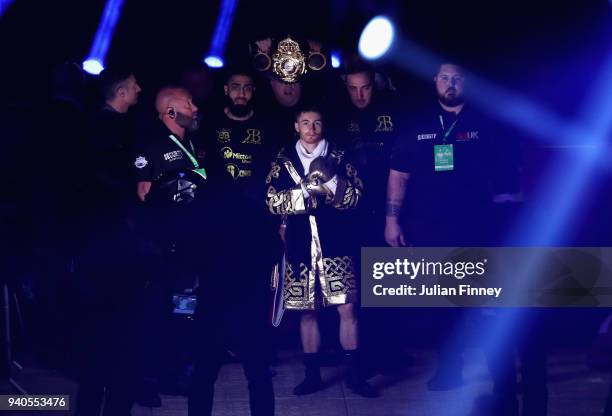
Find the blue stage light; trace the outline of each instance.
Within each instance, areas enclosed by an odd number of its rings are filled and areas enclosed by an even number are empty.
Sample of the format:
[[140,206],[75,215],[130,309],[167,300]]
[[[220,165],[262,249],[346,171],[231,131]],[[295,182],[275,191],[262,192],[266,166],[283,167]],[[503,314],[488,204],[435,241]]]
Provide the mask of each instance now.
[[331,55],[331,63],[333,68],[339,68],[341,65],[341,57],[340,53],[336,51],[333,51]]
[[15,0],[0,0],[0,15],[1,17],[8,8],[14,1]]
[[121,10],[124,0],[107,0],[102,16],[101,20],[99,25],[89,54],[87,60],[83,62],[83,69],[92,74],[97,75],[104,69],[104,61],[110,45],[115,28],[121,13]]
[[612,54],[609,55],[586,105],[582,108],[580,120],[571,131],[568,142],[573,145],[571,153],[551,167],[547,175],[540,180],[540,185],[535,194],[541,208],[528,211],[518,221],[513,232],[509,238],[509,244],[552,246],[565,244],[575,225],[575,220],[582,216],[576,213],[581,212],[582,204],[589,190],[589,185],[599,165],[606,163],[605,154],[606,143],[612,130],[612,114],[609,110],[612,105],[612,98],[609,93],[612,86]]
[[98,75],[104,70],[104,66],[103,65],[99,60],[91,58],[85,60],[82,65],[83,69],[88,73],[94,75]]
[[388,51],[392,44],[395,36],[395,31],[393,23],[387,18],[383,16],[377,16],[368,23],[362,32],[358,45],[360,54],[365,58],[371,60],[380,58]]
[[223,66],[223,60],[222,58],[228,35],[232,25],[235,9],[237,4],[237,0],[223,0],[220,10],[219,18],[218,19],[208,55],[204,58],[204,62],[211,68],[219,68]]
[[[497,85],[467,70],[465,74],[470,84],[465,94],[473,105],[497,120],[503,121],[555,147],[572,147],[571,154],[551,166],[550,170],[540,179],[539,186],[534,190],[530,208],[524,210],[517,220],[513,230],[506,236],[505,246],[562,246],[567,244],[575,227],[574,219],[582,217],[582,204],[589,190],[589,185],[598,167],[604,165],[606,159],[605,144],[612,131],[612,95],[608,93],[612,88],[612,54],[608,51],[608,60],[601,70],[592,95],[579,118],[572,120],[566,119],[535,101]],[[488,360],[493,363],[501,362],[503,352],[527,317],[526,310],[509,308],[485,311],[487,315],[496,315],[492,329],[482,333],[479,341],[489,352]],[[438,69],[439,62],[451,62],[408,39],[403,38],[396,41],[402,47],[392,57],[399,66],[429,82]],[[538,279],[544,266],[540,257],[536,255],[516,269],[515,278],[521,284]],[[425,412],[431,408],[431,403],[424,399],[414,410]],[[456,415],[456,409],[452,408],[435,414],[442,416]],[[458,335],[450,337],[449,345],[459,345],[460,340]]]
[[223,67],[224,64],[223,59],[217,56],[207,56],[204,60],[205,63],[208,67],[213,68],[219,68]]

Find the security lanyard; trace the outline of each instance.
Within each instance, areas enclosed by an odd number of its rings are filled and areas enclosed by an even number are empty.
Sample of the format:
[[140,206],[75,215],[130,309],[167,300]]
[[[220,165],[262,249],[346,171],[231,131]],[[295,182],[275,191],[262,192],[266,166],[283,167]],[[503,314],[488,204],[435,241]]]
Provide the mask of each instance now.
[[206,172],[204,168],[199,168],[199,164],[193,154],[195,151],[193,147],[193,144],[189,141],[192,152],[189,152],[180,141],[180,140],[176,138],[173,134],[168,135],[173,141],[188,157],[192,163],[194,167],[195,172],[203,176],[206,180]]
[[442,138],[443,144],[434,145],[434,171],[438,172],[443,171],[454,171],[454,153],[453,144],[446,144],[448,139],[452,132],[459,118],[456,118],[447,131],[444,126],[444,120],[442,115],[439,115],[439,119],[443,133]]
[[443,116],[439,114],[439,119],[443,134],[443,143],[445,143],[452,132],[458,120],[458,116],[455,120],[451,125],[448,130],[445,130]]

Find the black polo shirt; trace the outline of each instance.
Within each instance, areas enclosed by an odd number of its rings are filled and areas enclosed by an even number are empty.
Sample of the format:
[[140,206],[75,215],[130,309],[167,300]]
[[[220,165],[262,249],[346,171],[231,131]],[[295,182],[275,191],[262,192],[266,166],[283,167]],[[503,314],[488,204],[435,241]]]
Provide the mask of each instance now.
[[[135,156],[133,163],[137,182],[148,181],[154,181],[165,173],[181,169],[193,169],[195,168],[191,160],[179,146],[172,140],[170,136],[172,132],[160,122],[146,132],[141,132],[135,148]],[[193,156],[197,158],[197,150],[188,135],[182,141],[179,137],[174,135]]]
[[[392,153],[390,165],[391,169],[411,174],[407,186],[405,200],[405,215],[415,222],[429,224],[447,221],[450,226],[455,227],[466,221],[478,221],[491,205],[494,193],[518,193],[518,141],[516,137],[509,136],[507,128],[495,123],[487,117],[466,105],[458,115],[444,111],[440,105],[436,103],[423,111],[410,117],[403,129],[403,134],[396,144]],[[453,170],[436,170],[434,158],[435,146],[444,144],[453,146]],[[445,132],[449,135],[444,141]]]

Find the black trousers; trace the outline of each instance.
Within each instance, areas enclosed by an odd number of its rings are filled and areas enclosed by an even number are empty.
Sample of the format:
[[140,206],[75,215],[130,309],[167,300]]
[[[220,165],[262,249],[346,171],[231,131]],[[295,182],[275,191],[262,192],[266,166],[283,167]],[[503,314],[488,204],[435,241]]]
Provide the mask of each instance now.
[[239,354],[248,384],[251,416],[274,416],[274,393],[268,365],[270,361],[270,351],[268,315],[269,283],[271,268],[271,253],[276,253],[278,226],[268,224],[274,219],[237,193],[223,194],[224,200],[208,201],[209,214],[203,227],[203,234],[210,243],[202,253],[200,244],[193,246],[200,251],[193,253],[202,263],[196,318],[197,338],[195,353],[195,364],[188,395],[188,415],[193,416],[208,416],[212,414],[214,387],[222,364],[229,348]]
[[138,358],[139,330],[142,318],[143,286],[137,271],[142,270],[139,266],[134,250],[135,240],[134,234],[122,228],[116,222],[108,221],[100,221],[100,229],[85,242],[81,254],[77,259],[76,269],[80,279],[79,284],[80,293],[73,306],[74,313],[78,314],[80,325],[79,332],[80,336],[78,352],[80,356],[79,375],[79,386],[76,401],[76,416],[99,416],[101,407],[104,406],[103,416],[124,416],[129,415],[135,399],[135,387],[139,378]]
[[[79,368],[79,386],[76,401],[76,416],[99,416],[102,404],[104,407],[103,416],[129,416],[135,397],[135,387],[139,379],[139,374],[137,357],[138,335],[141,318],[141,293],[130,292],[133,296],[129,299],[123,299],[125,293],[121,293],[121,286],[117,286],[116,291],[103,293],[97,292],[90,296],[82,297],[83,306],[76,309],[82,323],[80,331],[81,338],[79,345],[81,362]],[[119,269],[114,272],[120,273]]]
[[214,387],[221,367],[227,354],[227,349],[230,347],[239,354],[248,384],[250,412],[252,416],[274,416],[274,395],[271,377],[268,366],[268,343],[266,339],[268,331],[265,320],[252,318],[247,309],[241,313],[237,310],[229,311],[219,311],[212,308],[202,307],[203,311],[198,313],[198,340],[195,356],[195,366],[188,397],[188,416],[208,416],[212,414]]
[[[526,416],[545,416],[547,412],[548,393],[547,384],[547,353],[545,319],[547,314],[542,310],[497,310],[498,315],[484,320],[483,328],[490,330],[499,325],[507,326],[511,325],[511,335],[507,337],[506,342],[496,342],[484,346],[489,370],[494,383],[494,392],[501,404],[505,404],[510,408],[515,406],[518,389],[517,384],[517,370],[515,364],[515,353],[520,358],[520,370],[522,383],[523,403],[521,415]],[[508,324],[508,320],[515,323]]]
[[135,347],[137,344],[134,336],[138,324],[135,319],[121,315],[116,315],[87,321],[92,328],[88,331],[84,331],[83,335],[88,338],[81,345],[84,350],[84,359],[80,369],[79,386],[76,402],[76,416],[99,416],[102,403],[104,403],[103,416],[125,416],[129,415],[135,399],[135,392],[134,387],[139,380],[136,361],[137,355]]

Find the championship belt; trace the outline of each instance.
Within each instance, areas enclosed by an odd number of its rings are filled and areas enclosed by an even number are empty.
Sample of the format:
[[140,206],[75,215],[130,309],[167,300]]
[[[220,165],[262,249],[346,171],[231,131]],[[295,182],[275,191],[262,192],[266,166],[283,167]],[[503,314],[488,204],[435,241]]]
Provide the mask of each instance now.
[[307,64],[310,69],[314,71],[318,71],[323,69],[326,66],[327,60],[324,54],[319,51],[311,51],[307,60]]
[[279,42],[274,53],[270,56],[267,50],[262,50],[258,47],[257,51],[252,58],[253,67],[260,72],[271,70],[274,75],[284,82],[291,83],[297,82],[301,76],[307,73],[308,69],[312,71],[319,71],[325,68],[327,64],[327,59],[324,53],[321,52],[321,46],[317,44],[315,46],[311,45],[308,51],[304,51],[300,48],[300,44],[289,36]]
[[266,71],[271,68],[272,62],[272,61],[270,57],[267,53],[260,51],[259,51],[254,55],[253,60],[253,65],[254,67],[257,71],[262,72]]
[[273,63],[272,67],[274,72],[283,82],[293,83],[298,81],[299,77],[307,72],[304,54],[302,52],[298,43],[289,37],[279,42],[277,50],[272,57]]

